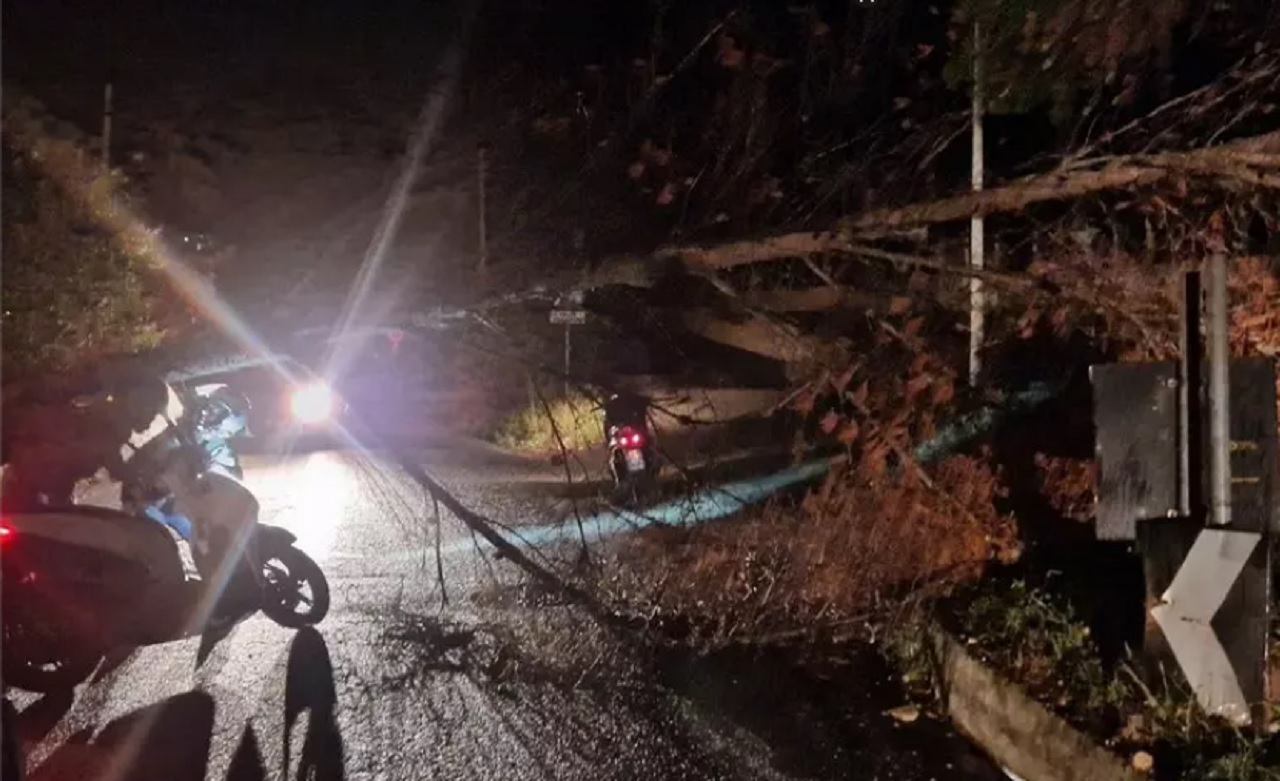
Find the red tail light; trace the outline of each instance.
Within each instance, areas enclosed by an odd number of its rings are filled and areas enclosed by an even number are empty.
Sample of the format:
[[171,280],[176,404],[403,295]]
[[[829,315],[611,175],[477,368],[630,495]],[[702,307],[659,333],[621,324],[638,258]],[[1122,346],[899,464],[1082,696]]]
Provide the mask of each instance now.
[[624,427],[617,432],[615,436],[615,443],[619,446],[625,449],[637,449],[643,446],[644,442],[644,437],[641,433],[630,427]]
[[15,532],[11,526],[10,527],[6,521],[0,521],[0,545],[10,540],[15,536]]

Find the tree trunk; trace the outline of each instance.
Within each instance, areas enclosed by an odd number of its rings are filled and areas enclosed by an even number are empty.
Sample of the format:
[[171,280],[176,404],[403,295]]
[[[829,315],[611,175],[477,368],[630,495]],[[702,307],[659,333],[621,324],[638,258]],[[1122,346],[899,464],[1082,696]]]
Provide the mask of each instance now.
[[1077,198],[1102,191],[1150,185],[1176,174],[1191,174],[1228,179],[1266,187],[1280,187],[1280,131],[1203,149],[1146,156],[1136,155],[1080,162],[1059,170],[1018,180],[1006,185],[901,207],[880,209],[843,219],[836,230],[792,233],[715,245],[662,248],[654,256],[665,261],[677,259],[700,268],[721,270],[775,259],[856,250],[855,240],[882,237],[926,225],[958,221],[991,214],[1012,212],[1040,202]]
[[744,292],[740,299],[743,305],[749,309],[778,312],[820,312],[843,308],[882,311],[887,309],[891,298],[888,294],[879,294],[838,288],[830,286],[797,290],[756,290]]
[[707,310],[691,310],[682,314],[683,324],[692,332],[711,341],[788,364],[807,364],[813,362],[840,361],[846,354],[845,345],[832,340],[803,334],[793,326],[772,321],[760,315],[751,315],[741,322],[732,321]]

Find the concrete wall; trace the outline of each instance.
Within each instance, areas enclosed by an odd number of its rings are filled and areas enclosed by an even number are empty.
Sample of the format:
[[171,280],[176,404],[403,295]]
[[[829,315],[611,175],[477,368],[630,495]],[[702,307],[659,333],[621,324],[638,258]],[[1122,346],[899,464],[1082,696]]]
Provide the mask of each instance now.
[[981,747],[1013,776],[1028,781],[1135,781],[1141,777],[1127,767],[1119,758],[1107,751],[968,654],[960,643],[940,629],[934,629],[933,642],[944,706],[956,727]]

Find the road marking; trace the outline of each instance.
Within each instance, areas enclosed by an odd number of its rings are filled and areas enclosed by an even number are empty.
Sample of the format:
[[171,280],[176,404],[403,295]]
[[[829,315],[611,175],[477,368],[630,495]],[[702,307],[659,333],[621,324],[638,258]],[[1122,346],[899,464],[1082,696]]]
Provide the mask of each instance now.
[[1235,670],[1211,623],[1214,617],[1261,539],[1259,533],[1206,529],[1201,531],[1162,599],[1162,603],[1152,608],[1151,614],[1161,629],[1175,657],[1205,710],[1241,722],[1249,720],[1248,706]]

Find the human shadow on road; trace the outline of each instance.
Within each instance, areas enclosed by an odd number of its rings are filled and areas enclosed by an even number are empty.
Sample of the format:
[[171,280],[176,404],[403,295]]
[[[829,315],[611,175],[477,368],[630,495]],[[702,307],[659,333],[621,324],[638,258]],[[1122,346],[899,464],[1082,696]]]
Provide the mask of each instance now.
[[[283,734],[282,768],[278,777],[288,779],[293,757],[292,734],[299,719],[306,713],[307,723],[295,778],[299,781],[343,781],[345,774],[343,741],[335,719],[336,695],[331,660],[323,637],[313,628],[307,627],[298,631],[292,642],[287,662]],[[268,774],[256,733],[251,725],[246,725],[227,772],[226,781],[263,781],[274,774]]]
[[264,781],[267,777],[262,756],[255,733],[251,725],[246,724],[243,729],[239,743],[230,763],[226,777],[226,781]]
[[341,781],[344,776],[344,747],[335,714],[337,700],[330,655],[322,635],[315,628],[307,627],[298,631],[291,644],[286,675],[284,744],[285,774],[291,759],[291,737],[294,726],[304,711],[309,715],[301,752],[297,778],[313,781]]
[[87,729],[73,736],[30,773],[31,781],[153,781],[205,781],[214,720],[214,701],[207,693],[197,691],[181,694],[127,714],[111,722],[94,737]]

